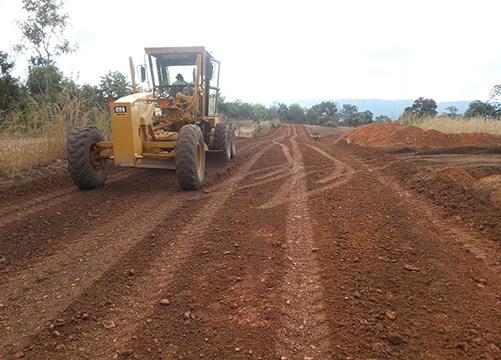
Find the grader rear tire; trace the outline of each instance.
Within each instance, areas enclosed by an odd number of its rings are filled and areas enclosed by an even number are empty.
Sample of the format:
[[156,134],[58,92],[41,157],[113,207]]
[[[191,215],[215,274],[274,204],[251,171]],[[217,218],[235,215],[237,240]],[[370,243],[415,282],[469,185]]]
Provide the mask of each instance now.
[[198,126],[192,124],[188,124],[183,126],[179,132],[176,145],[176,153],[175,157],[176,167],[176,173],[180,187],[184,190],[198,190],[203,184],[205,172],[205,150],[202,132]]
[[109,159],[99,157],[100,149],[96,146],[98,142],[104,141],[104,138],[100,131],[94,126],[83,126],[72,131],[67,142],[67,151],[68,169],[74,183],[79,189],[88,190],[99,188],[104,184],[107,178],[109,170]]
[[231,146],[230,129],[227,123],[218,123],[215,128],[214,141],[214,146],[215,150],[221,150],[224,152],[227,162],[231,157]]
[[230,143],[231,141],[230,152],[231,150],[230,158],[234,158],[236,155],[236,136],[235,127],[232,123],[228,123],[229,131],[229,136],[231,140]]

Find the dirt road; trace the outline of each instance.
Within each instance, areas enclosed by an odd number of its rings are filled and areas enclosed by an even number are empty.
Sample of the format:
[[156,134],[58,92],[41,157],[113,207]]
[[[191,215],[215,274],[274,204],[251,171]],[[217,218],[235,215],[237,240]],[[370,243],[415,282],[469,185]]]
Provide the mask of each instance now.
[[226,174],[208,175],[204,188],[193,193],[179,190],[174,172],[132,169],[113,169],[106,186],[94,191],[78,191],[65,173],[0,190],[0,359],[404,359],[501,359],[501,210],[441,174],[416,168],[403,161],[378,151],[344,143],[334,144],[309,138],[302,127],[281,125],[274,133],[258,139],[238,139],[238,154]]

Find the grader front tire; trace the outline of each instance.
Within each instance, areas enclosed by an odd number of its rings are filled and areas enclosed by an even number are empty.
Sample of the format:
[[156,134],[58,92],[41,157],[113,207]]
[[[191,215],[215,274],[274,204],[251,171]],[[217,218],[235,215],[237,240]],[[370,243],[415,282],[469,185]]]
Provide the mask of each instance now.
[[83,126],[72,131],[67,142],[67,151],[68,169],[75,185],[82,190],[89,190],[101,187],[105,182],[107,178],[109,170],[109,158],[102,158],[99,156],[100,150],[96,144],[105,140],[100,131],[95,126]]
[[179,132],[177,140],[175,160],[176,164],[176,173],[180,187],[184,190],[198,190],[203,184],[205,172],[205,150],[202,132],[198,126],[192,124],[188,124],[183,126]]

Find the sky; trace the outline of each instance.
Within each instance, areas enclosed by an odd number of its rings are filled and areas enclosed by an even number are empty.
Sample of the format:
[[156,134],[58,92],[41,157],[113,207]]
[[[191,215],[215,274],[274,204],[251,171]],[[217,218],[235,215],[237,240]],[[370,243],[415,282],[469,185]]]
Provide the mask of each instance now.
[[[176,1],[154,0],[143,2],[108,0],[67,0],[62,10],[69,15],[71,22],[64,35],[67,39],[80,45],[77,52],[57,59],[61,70],[80,84],[98,85],[101,77],[113,70],[130,76],[128,57],[132,56],[135,64],[143,64],[144,47],[203,46],[221,62],[220,89],[228,101],[239,99],[249,103],[317,99],[384,99],[388,100],[428,98],[438,101],[487,100],[494,85],[501,84],[501,47],[499,43],[499,15],[501,11],[501,0],[460,1],[438,0],[308,0],[255,0],[251,1],[207,0]],[[27,17],[20,0],[0,0],[0,49],[12,54],[12,45],[19,43],[22,37],[14,22]],[[27,56],[21,56],[16,59],[15,75],[25,80]]]

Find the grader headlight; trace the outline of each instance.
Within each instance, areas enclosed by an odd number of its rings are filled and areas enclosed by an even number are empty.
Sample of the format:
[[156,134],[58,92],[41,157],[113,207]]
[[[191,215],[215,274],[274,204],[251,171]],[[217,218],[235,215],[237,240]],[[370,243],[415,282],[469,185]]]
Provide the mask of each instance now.
[[167,99],[170,95],[169,90],[166,88],[156,87],[153,92],[153,94],[154,98],[161,99]]
[[119,94],[118,90],[111,90],[113,91],[104,90],[103,92],[102,90],[101,96],[105,99],[117,99],[120,97]]

